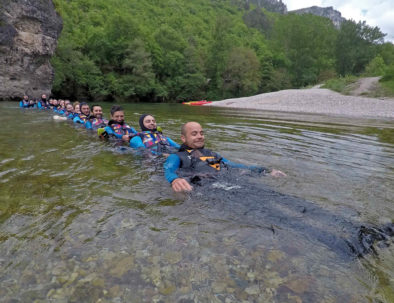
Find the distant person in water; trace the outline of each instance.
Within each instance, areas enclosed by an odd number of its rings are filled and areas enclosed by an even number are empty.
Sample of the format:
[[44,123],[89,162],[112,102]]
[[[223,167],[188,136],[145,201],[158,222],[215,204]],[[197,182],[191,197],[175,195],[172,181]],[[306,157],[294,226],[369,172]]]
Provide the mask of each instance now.
[[67,104],[65,110],[64,114],[62,114],[68,118],[68,119],[72,120],[79,114],[75,114],[73,106],[71,104]]
[[98,133],[101,138],[108,138],[110,137],[118,139],[128,143],[133,136],[137,134],[137,131],[132,127],[125,123],[124,118],[124,111],[122,107],[116,105],[112,107],[110,112],[111,118],[106,127],[98,129]]
[[73,119],[73,122],[76,123],[84,124],[89,120],[90,114],[90,108],[88,104],[84,102],[80,104],[80,109],[81,113]]
[[205,139],[203,130],[200,124],[196,122],[188,122],[181,127],[181,139],[183,143],[178,152],[169,156],[164,165],[165,171],[165,176],[168,182],[171,183],[172,189],[177,192],[188,191],[192,191],[192,185],[184,178],[179,177],[177,173],[178,168],[179,169],[187,170],[192,174],[211,175],[216,173],[224,166],[247,169],[259,172],[266,172],[275,177],[286,176],[283,172],[273,169],[270,171],[264,167],[254,166],[249,166],[242,164],[232,162],[222,157],[218,154],[208,149],[205,149]]
[[130,143],[130,147],[138,149],[140,148],[144,149],[148,149],[154,154],[160,154],[167,155],[171,153],[180,148],[180,145],[175,142],[168,137],[164,136],[161,130],[158,130],[155,118],[151,115],[147,114],[140,115],[139,124],[142,130],[138,134],[131,139]]
[[37,106],[38,104],[38,108],[42,109],[46,109],[50,106],[49,105],[46,94],[42,94],[41,99],[38,101]]
[[73,103],[74,111],[74,113],[79,114],[81,113],[80,108],[80,102],[76,101]]
[[28,108],[29,106],[29,99],[28,95],[24,95],[22,100],[19,103],[20,108]]
[[88,129],[93,129],[104,128],[107,126],[108,122],[108,120],[103,118],[103,114],[102,107],[99,105],[95,105],[91,106],[91,114],[89,120],[85,123],[85,127]]

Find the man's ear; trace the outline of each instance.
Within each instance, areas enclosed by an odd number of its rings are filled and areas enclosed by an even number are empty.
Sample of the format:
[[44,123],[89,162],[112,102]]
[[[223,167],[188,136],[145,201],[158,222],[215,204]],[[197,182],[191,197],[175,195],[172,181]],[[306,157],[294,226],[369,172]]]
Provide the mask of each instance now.
[[186,141],[186,139],[184,135],[181,135],[181,139],[184,144]]

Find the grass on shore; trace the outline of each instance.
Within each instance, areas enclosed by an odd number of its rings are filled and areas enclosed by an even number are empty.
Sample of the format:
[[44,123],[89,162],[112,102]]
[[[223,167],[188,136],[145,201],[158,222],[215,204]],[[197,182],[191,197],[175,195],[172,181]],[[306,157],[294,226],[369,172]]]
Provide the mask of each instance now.
[[[322,88],[327,88],[345,95],[350,95],[353,90],[357,88],[355,83],[363,77],[350,76],[340,77],[341,78],[330,79],[326,81]],[[376,87],[367,93],[361,95],[368,97],[379,98],[390,97],[390,98],[394,97],[394,79],[385,80],[381,79]]]
[[354,84],[358,81],[359,77],[349,75],[344,77],[336,78],[327,80],[322,87],[323,88],[331,89],[332,90],[346,95],[351,93],[350,92],[354,89]]

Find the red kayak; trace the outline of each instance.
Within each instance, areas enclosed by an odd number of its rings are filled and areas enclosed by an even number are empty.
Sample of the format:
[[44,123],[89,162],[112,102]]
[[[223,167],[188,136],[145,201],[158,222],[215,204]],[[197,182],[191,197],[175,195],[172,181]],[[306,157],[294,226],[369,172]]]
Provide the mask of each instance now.
[[201,106],[207,104],[212,103],[212,101],[202,100],[200,101],[194,101],[182,102],[182,104],[192,106]]

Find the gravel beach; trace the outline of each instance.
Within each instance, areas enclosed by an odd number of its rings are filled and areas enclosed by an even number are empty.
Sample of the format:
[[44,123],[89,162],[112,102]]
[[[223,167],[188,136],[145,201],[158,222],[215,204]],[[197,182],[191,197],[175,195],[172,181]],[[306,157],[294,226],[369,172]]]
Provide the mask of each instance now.
[[223,100],[214,102],[206,106],[212,106],[234,108],[250,109],[285,112],[308,113],[322,114],[340,116],[362,117],[371,118],[394,118],[394,99],[384,99],[370,98],[355,96],[346,96],[327,89],[315,88],[309,89],[297,89],[285,90],[257,95],[255,96]]

